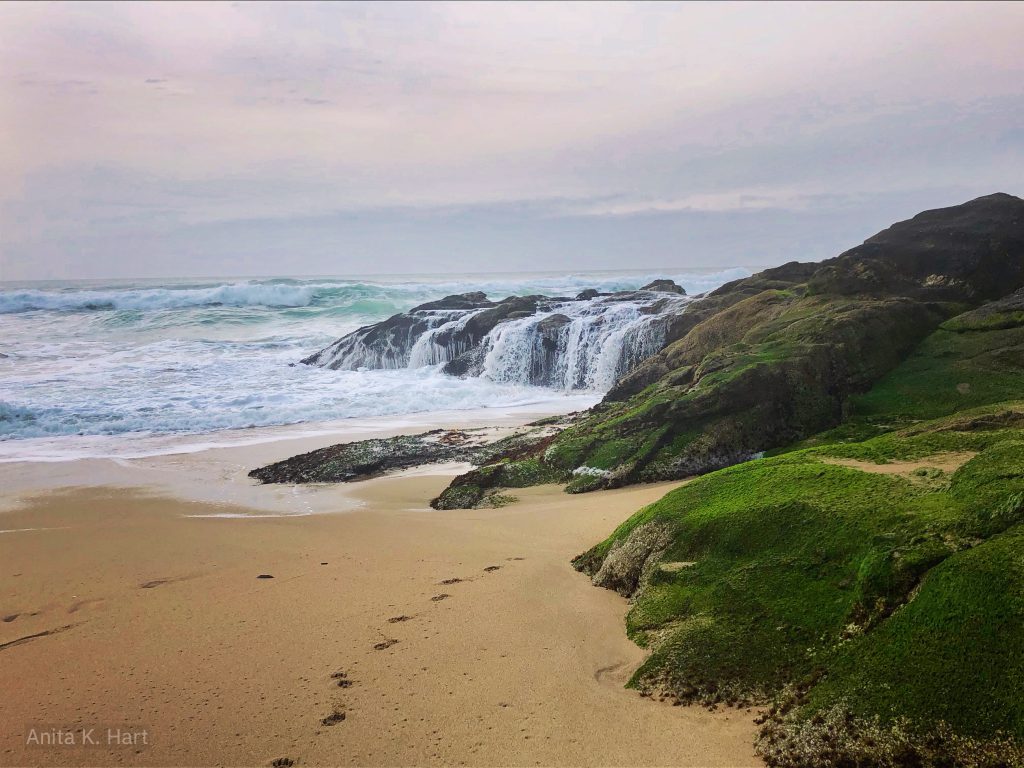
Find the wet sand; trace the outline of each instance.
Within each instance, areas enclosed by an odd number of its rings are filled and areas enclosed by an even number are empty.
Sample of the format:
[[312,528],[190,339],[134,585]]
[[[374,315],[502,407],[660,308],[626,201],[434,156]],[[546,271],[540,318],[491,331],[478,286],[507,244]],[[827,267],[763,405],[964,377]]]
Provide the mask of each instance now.
[[[282,757],[301,765],[754,765],[752,713],[671,706],[627,692],[622,685],[645,654],[623,634],[626,601],[570,569],[569,559],[605,536],[633,511],[663,495],[672,483],[569,497],[552,486],[519,492],[520,502],[498,510],[435,512],[425,502],[447,485],[449,467],[320,491],[318,505],[347,510],[335,514],[271,517],[249,509],[180,498],[153,489],[105,486],[32,492],[0,516],[0,594],[0,765],[267,765]],[[37,739],[49,731],[91,729],[98,746],[25,744],[35,727]],[[107,728],[147,735],[108,745]]]

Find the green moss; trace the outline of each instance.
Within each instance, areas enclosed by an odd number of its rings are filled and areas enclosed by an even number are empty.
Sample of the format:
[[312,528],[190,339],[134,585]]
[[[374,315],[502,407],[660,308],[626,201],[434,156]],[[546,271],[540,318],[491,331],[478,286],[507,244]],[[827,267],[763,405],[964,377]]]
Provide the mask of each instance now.
[[563,482],[567,478],[564,472],[545,463],[540,458],[530,458],[518,461],[505,461],[492,466],[492,482],[494,486],[509,488],[517,488],[526,487],[548,483]]
[[1024,367],[1024,328],[1018,324],[1007,327],[997,323],[986,331],[953,331],[949,327],[959,319],[955,318],[924,341],[908,359],[879,382],[869,393],[851,400],[851,417],[858,418],[897,415],[902,419],[928,419],[983,405],[1016,399],[1021,396]]
[[810,692],[804,715],[809,716],[841,699],[859,716],[880,716],[885,723],[900,715],[919,723],[946,722],[971,735],[990,737],[1000,731],[1021,736],[1024,730],[1024,630],[1024,528],[1018,526],[971,549],[956,554],[928,573],[915,597],[878,628],[839,647],[828,660],[829,674]]
[[431,506],[437,510],[470,509],[476,506],[484,496],[486,490],[475,484],[467,483],[466,484],[454,485],[448,487],[436,498],[431,501]]
[[[997,727],[1024,737],[1023,705],[1007,701],[1022,681],[1021,624],[1024,520],[1024,430],[984,428],[1011,422],[1012,408],[1002,406],[923,424],[901,434],[888,434],[857,445],[831,445],[745,463],[700,477],[637,513],[576,563],[594,574],[613,545],[643,524],[656,520],[671,526],[672,543],[658,561],[687,566],[655,569],[636,594],[627,619],[627,632],[653,652],[631,681],[635,688],[668,690],[681,698],[719,701],[766,700],[794,682],[811,685],[805,716],[840,705],[852,691],[855,715],[928,724],[940,716],[961,734],[989,738]],[[931,455],[943,450],[972,450],[978,454],[953,474],[923,471],[908,477],[867,472],[820,461],[839,452],[878,462]],[[996,597],[977,599],[985,580],[980,571],[958,572],[960,563],[1002,569],[1016,546],[1017,563],[996,586]],[[965,704],[937,701],[961,684],[972,691]],[[995,705],[1006,710],[993,727],[980,728]],[[942,679],[959,657],[968,660],[946,684]],[[980,613],[968,633],[959,632],[970,610]],[[886,681],[905,678],[914,682],[898,689]],[[1009,680],[993,681],[997,669],[1008,670]],[[994,646],[986,650],[981,638],[989,636]],[[860,671],[872,659],[869,677]],[[989,693],[996,704],[981,706]],[[915,667],[911,660],[926,653]]]

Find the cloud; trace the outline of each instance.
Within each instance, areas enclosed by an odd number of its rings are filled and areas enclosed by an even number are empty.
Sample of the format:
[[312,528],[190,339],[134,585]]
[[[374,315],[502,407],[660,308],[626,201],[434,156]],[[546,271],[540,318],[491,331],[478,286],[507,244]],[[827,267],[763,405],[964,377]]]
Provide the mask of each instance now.
[[[304,269],[303,254],[319,247],[292,222],[315,220],[346,228],[362,212],[402,230],[414,214],[481,233],[471,246],[464,233],[433,228],[431,236],[477,253],[486,250],[489,210],[530,210],[529,221],[607,221],[638,237],[632,221],[658,214],[676,219],[790,212],[792,226],[817,206],[842,218],[861,210],[865,223],[879,201],[940,200],[948,193],[1022,192],[1024,106],[1019,38],[1024,28],[1023,4],[507,3],[158,3],[9,4],[0,5],[0,246],[59,260],[62,248],[79,241],[115,251],[128,236],[155,248],[173,224],[190,231],[189,248],[203,251],[202,233],[236,231],[237,223],[258,221],[293,238],[292,268]],[[403,268],[424,244],[382,237],[381,267]],[[587,241],[588,254],[571,248],[571,236],[558,263],[582,265],[602,243]],[[146,253],[136,253],[106,266],[122,274],[145,267]],[[534,231],[569,237],[568,230],[530,224]],[[279,255],[266,255],[266,269],[281,267]],[[700,237],[727,237],[709,224]],[[230,258],[221,239],[208,250]]]

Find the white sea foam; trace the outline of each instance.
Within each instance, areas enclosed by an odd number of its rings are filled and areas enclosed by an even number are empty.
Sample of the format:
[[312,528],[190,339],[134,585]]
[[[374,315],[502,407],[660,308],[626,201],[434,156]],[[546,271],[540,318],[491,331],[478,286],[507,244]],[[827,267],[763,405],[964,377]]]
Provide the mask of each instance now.
[[151,310],[214,306],[245,306],[300,307],[309,306],[316,290],[316,286],[269,284],[247,282],[219,285],[205,288],[101,290],[48,291],[33,289],[0,292],[0,314],[14,313],[35,310],[64,311],[103,310]]
[[[583,402],[552,390],[529,386],[508,371],[491,377],[456,379],[439,372],[440,355],[427,337],[415,352],[418,367],[384,371],[331,371],[293,364],[355,328],[449,294],[481,289],[495,299],[514,294],[572,295],[589,286],[604,291],[635,288],[656,277],[671,277],[693,294],[749,273],[743,269],[715,273],[583,274],[388,280],[249,280],[193,282],[0,286],[0,461],[31,453],[55,459],[63,455],[131,455],[133,451],[111,450],[110,441],[125,435],[159,442],[162,435],[198,434],[302,423],[310,425],[343,419],[481,408],[501,408],[563,399],[567,411]],[[593,368],[590,401],[615,377],[610,364]],[[598,340],[601,345],[643,345],[643,340],[610,334]],[[565,342],[586,346],[588,337],[581,329],[574,342],[568,330]],[[217,444],[217,437],[197,438],[194,444]]]

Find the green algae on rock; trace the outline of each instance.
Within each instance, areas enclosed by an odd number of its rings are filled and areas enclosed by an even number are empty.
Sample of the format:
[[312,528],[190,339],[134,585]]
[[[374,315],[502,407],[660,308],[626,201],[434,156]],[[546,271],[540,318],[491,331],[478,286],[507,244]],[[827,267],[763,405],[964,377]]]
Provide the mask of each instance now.
[[[966,312],[1024,286],[1024,200],[1002,194],[986,196],[959,206],[927,212],[893,226],[834,259],[818,264],[787,264],[729,284],[684,307],[670,324],[669,344],[619,380],[602,402],[534,455],[545,470],[534,473],[539,482],[566,481],[569,493],[704,474],[787,446],[843,424],[853,413],[870,411],[873,401],[865,393],[915,352],[940,358],[950,345],[969,348],[981,330],[1006,334],[1007,343],[986,368],[970,361],[978,374],[957,379],[950,401],[977,404],[1011,396],[1019,356],[1020,300]],[[501,486],[505,473],[474,471],[472,478],[452,482],[477,486],[480,494],[449,494],[447,504],[475,498]],[[956,371],[940,372],[926,360],[925,366],[936,375],[959,375]],[[1001,365],[1011,372],[993,377]]]

